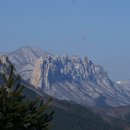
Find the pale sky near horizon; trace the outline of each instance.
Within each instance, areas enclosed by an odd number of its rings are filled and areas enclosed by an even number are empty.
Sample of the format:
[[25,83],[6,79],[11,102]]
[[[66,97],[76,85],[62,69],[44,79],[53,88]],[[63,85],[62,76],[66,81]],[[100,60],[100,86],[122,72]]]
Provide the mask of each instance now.
[[23,46],[27,46],[28,45],[33,46],[37,46],[49,52],[56,54],[61,54],[65,53],[69,55],[75,54],[82,57],[87,56],[96,63],[102,65],[112,79],[115,80],[130,79],[130,29],[130,0],[67,0],[7,0],[0,0],[0,52],[12,51]]

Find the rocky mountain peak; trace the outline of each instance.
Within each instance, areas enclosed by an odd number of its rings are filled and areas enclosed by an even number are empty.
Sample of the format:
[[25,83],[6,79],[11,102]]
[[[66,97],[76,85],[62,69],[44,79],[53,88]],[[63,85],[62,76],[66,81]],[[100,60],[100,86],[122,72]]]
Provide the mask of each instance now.
[[[32,47],[24,47],[22,48],[17,50],[13,52],[8,54],[9,58],[9,59],[14,65],[17,71],[22,77],[25,80],[29,82],[35,87],[45,93],[49,95],[59,99],[72,101],[82,105],[99,106],[122,106],[130,104],[130,94],[129,96],[130,91],[129,86],[127,87],[123,87],[120,85],[112,81],[107,74],[107,73],[103,68],[103,67],[94,63],[86,57],[83,58],[83,59],[75,55],[71,56],[64,55],[60,56],[55,56],[45,52],[38,48]],[[8,65],[8,58],[4,56],[0,58],[1,63],[7,63]]]
[[27,46],[20,48],[13,52],[9,53],[8,54],[9,59],[14,65],[17,71],[22,77],[24,80],[29,81],[30,81],[30,80],[32,73],[32,72],[34,69],[35,64],[38,59],[39,58],[43,56],[48,55],[49,53],[37,47],[30,46]]
[[[85,81],[90,81],[94,83],[98,83],[100,80],[104,79],[104,78],[109,80],[109,78],[106,73],[101,66],[96,65],[86,57],[85,57],[83,61],[80,57],[76,56],[69,57],[65,55],[61,56],[52,56],[48,55],[44,57],[42,57],[37,60],[32,78],[32,84],[35,86],[37,86],[37,85],[33,83],[35,80],[36,73],[42,73],[42,75],[46,81],[45,83],[44,81],[44,85],[50,84],[56,82],[66,81],[70,81],[74,83],[82,83],[82,81],[87,82]],[[48,84],[45,84],[46,83]]]
[[[108,76],[106,71],[104,71],[103,67],[95,64],[85,56],[83,59],[77,56],[72,56],[70,57],[66,55],[59,56],[55,56],[47,55],[48,56],[41,57],[37,60],[31,79],[31,84],[37,88],[50,95],[60,99],[71,100],[77,102],[79,101],[83,103],[80,104],[94,104],[95,100],[103,96],[104,98],[108,95],[111,97],[115,97],[115,95],[117,95],[116,86],[115,86],[113,81],[110,80]],[[110,101],[107,99],[108,104],[113,104],[110,102],[116,102],[120,103],[116,100],[117,101],[111,100]],[[121,96],[120,93],[118,96]]]
[[19,65],[19,62],[21,64],[25,64],[29,63],[30,65],[30,63],[33,64],[37,61],[36,60],[42,56],[50,54],[48,52],[44,51],[41,49],[37,47],[30,46],[26,46],[21,48],[20,48],[15,51],[8,54],[10,60],[11,60],[15,63],[13,64]]

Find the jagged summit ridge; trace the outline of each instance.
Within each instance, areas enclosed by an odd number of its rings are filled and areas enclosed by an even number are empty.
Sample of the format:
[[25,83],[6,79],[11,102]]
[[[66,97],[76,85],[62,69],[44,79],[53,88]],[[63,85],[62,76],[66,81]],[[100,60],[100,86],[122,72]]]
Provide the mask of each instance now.
[[129,101],[124,97],[122,96],[121,92],[122,90],[118,88],[118,86],[112,81],[109,78],[106,71],[104,71],[103,67],[95,64],[85,56],[82,60],[80,57],[76,56],[69,57],[65,55],[61,56],[52,56],[48,55],[38,59],[35,66],[31,80],[31,84],[35,86],[37,89],[41,89],[44,92],[50,95],[59,99],[69,100],[72,101],[85,105],[96,105],[99,100],[100,103],[99,99],[103,100],[104,104],[112,106],[117,106],[124,105],[130,102],[130,99]]
[[[34,77],[36,73],[35,72],[39,73],[43,70],[40,70],[46,68],[46,70],[42,72],[44,73],[43,76],[45,76],[46,79],[44,83],[45,83],[45,86],[52,83],[58,82],[62,81],[61,82],[68,80],[67,81],[73,82],[78,84],[82,84],[82,81],[87,82],[85,81],[90,81],[96,84],[102,80],[104,78],[109,80],[109,78],[106,73],[101,66],[93,64],[93,62],[87,59],[89,58],[85,57],[84,57],[83,61],[80,57],[76,56],[69,57],[65,55],[61,56],[48,56],[42,57],[39,59],[38,60],[35,67],[34,74],[33,73]],[[34,84],[35,87],[38,84]],[[33,80],[32,82],[36,80],[31,79]]]
[[[39,48],[27,46],[16,50],[16,51],[9,53],[4,53],[10,58],[8,59],[12,62],[15,67],[17,72],[21,75],[23,79],[32,84],[38,89],[39,89],[47,94],[59,99],[72,101],[78,103],[78,104],[96,106],[94,105],[102,106],[106,105],[113,106],[120,106],[129,105],[130,103],[130,89],[129,85],[124,87],[124,85],[113,82],[108,76],[106,71],[104,71],[103,67],[95,64],[90,60],[87,57],[81,58],[77,56],[70,56],[72,57],[65,55],[59,56],[55,56]],[[9,66],[9,64],[6,58],[1,62],[5,61]],[[1,64],[2,67],[5,64]]]

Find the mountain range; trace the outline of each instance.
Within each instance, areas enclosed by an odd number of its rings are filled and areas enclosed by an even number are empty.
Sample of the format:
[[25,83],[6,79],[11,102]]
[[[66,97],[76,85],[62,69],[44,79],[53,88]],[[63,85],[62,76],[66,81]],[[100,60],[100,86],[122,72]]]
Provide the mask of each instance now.
[[[108,130],[124,130],[125,126],[124,128],[114,124],[112,120],[108,122],[108,121],[105,120],[100,116],[99,115],[88,108],[86,107],[84,107],[75,103],[61,100],[58,100],[54,98],[50,105],[49,109],[55,110],[55,113],[54,118],[52,123],[53,127],[52,130],[86,130],[84,129],[91,130],[99,130],[103,129]],[[26,86],[25,87],[24,94],[26,97],[27,98],[31,100],[36,99],[34,98],[39,97],[41,98],[46,102],[50,97],[44,93],[42,93],[34,88],[31,84],[28,83],[21,79],[21,83]],[[4,82],[4,80],[3,75],[8,76],[10,72],[10,67],[12,64],[5,55],[0,55],[0,83]],[[114,119],[115,121],[115,118],[111,118]],[[124,123],[121,124],[124,125]],[[16,72],[15,74],[17,74]]]
[[110,106],[114,107],[119,106],[125,106],[130,104],[130,89],[129,85],[124,87],[123,86],[125,85],[121,85],[111,80],[106,72],[101,65],[97,65],[87,58],[88,57],[81,58],[75,55],[73,56],[61,55],[63,56],[56,56],[41,49],[36,47],[26,46],[15,51],[7,54],[9,58],[9,59],[14,65],[17,71],[22,77],[25,80],[35,87],[37,89],[53,97],[61,100],[65,100],[72,101],[85,106],[90,106],[105,107]]

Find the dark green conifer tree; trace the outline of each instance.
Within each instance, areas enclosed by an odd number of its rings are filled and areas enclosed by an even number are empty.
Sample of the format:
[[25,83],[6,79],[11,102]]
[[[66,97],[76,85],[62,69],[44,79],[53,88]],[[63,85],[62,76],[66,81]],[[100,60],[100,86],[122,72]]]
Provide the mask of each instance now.
[[22,85],[19,81],[19,77],[15,76],[14,73],[14,67],[11,65],[10,73],[9,76],[3,75],[4,80],[4,84],[0,86],[0,130],[50,130],[50,121],[52,120],[54,111],[53,113],[51,110],[50,114],[47,110],[48,104],[50,101],[50,100],[45,104],[38,98],[35,100],[30,100],[26,99],[26,97],[23,93],[25,86]]

